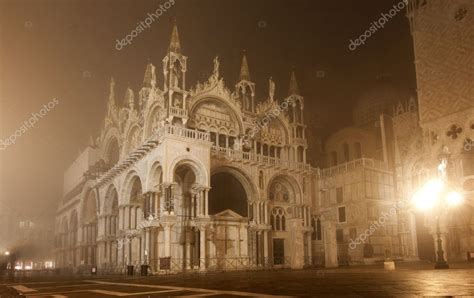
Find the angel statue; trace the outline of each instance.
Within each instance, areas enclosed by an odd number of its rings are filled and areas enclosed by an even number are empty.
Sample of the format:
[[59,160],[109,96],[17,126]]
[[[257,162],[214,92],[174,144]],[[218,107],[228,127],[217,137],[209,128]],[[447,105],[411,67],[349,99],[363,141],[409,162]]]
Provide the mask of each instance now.
[[272,100],[273,101],[275,93],[275,84],[273,80],[272,81],[272,77],[270,77],[269,80],[269,94],[270,100]]
[[216,56],[213,61],[214,63],[213,75],[216,77],[216,80],[219,76],[219,65],[220,65],[219,61],[218,56]]

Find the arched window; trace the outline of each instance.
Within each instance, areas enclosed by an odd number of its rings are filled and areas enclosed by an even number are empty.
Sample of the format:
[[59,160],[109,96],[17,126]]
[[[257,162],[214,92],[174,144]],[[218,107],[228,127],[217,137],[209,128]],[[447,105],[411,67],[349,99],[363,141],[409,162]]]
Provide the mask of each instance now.
[[280,207],[277,207],[272,210],[272,215],[271,213],[270,219],[273,231],[285,231],[286,229],[286,223],[285,214],[284,210]]
[[354,151],[355,159],[358,159],[362,157],[361,146],[362,145],[358,142],[357,141],[354,145]]
[[344,143],[343,146],[343,152],[344,158],[344,162],[348,162],[350,160],[349,145],[346,143]]

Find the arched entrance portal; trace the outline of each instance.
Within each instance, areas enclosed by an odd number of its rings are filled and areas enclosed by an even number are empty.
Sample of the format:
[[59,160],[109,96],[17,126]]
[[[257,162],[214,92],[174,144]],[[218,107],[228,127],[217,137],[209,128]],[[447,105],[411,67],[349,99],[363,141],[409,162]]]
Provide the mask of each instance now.
[[248,200],[246,192],[239,180],[232,174],[225,172],[215,173],[211,178],[211,189],[209,193],[209,213],[213,215],[223,211],[229,209],[244,217],[248,217]]
[[249,220],[249,197],[253,190],[250,182],[243,174],[233,169],[226,168],[216,171],[211,177],[211,188],[209,192],[209,212],[214,222],[214,226],[212,238],[212,253],[216,258],[215,264],[218,269],[224,269],[231,264],[245,264],[238,262],[243,260],[248,261],[248,257],[252,255],[253,248],[249,248],[249,232],[247,228]]

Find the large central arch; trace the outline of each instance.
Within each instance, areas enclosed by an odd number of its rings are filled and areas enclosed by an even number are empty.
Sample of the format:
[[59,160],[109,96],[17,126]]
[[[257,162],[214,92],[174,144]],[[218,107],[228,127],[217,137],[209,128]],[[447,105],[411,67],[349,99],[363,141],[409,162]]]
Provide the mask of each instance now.
[[209,213],[213,215],[228,209],[233,211],[244,217],[248,217],[249,213],[248,203],[256,196],[256,188],[248,177],[239,170],[229,167],[221,167],[214,170],[211,177],[211,189],[209,193]]

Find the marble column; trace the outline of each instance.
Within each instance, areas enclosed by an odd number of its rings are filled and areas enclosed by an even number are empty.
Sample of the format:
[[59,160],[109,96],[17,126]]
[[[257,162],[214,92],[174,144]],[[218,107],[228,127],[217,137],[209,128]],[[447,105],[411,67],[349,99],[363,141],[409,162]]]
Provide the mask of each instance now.
[[336,230],[336,226],[335,222],[326,221],[323,225],[324,229],[324,235],[325,257],[325,267],[328,268],[338,267],[337,252]]
[[191,269],[191,242],[192,232],[190,229],[186,229],[185,240],[185,268],[187,269]]
[[269,231],[265,230],[263,232],[263,250],[264,248],[263,254],[264,259],[267,264],[269,260],[269,256],[268,239],[268,232]]
[[307,236],[307,248],[308,250],[307,254],[308,260],[308,265],[312,266],[312,233],[310,232],[308,232],[306,236]]
[[205,208],[205,216],[208,217],[209,215],[209,202],[208,204],[209,198],[209,189],[205,189],[204,192]]
[[206,270],[206,227],[203,226],[199,228],[200,234],[200,270]]
[[171,255],[171,225],[169,224],[165,224],[164,229],[164,234],[165,240],[164,238],[165,246],[165,257],[170,257]]

